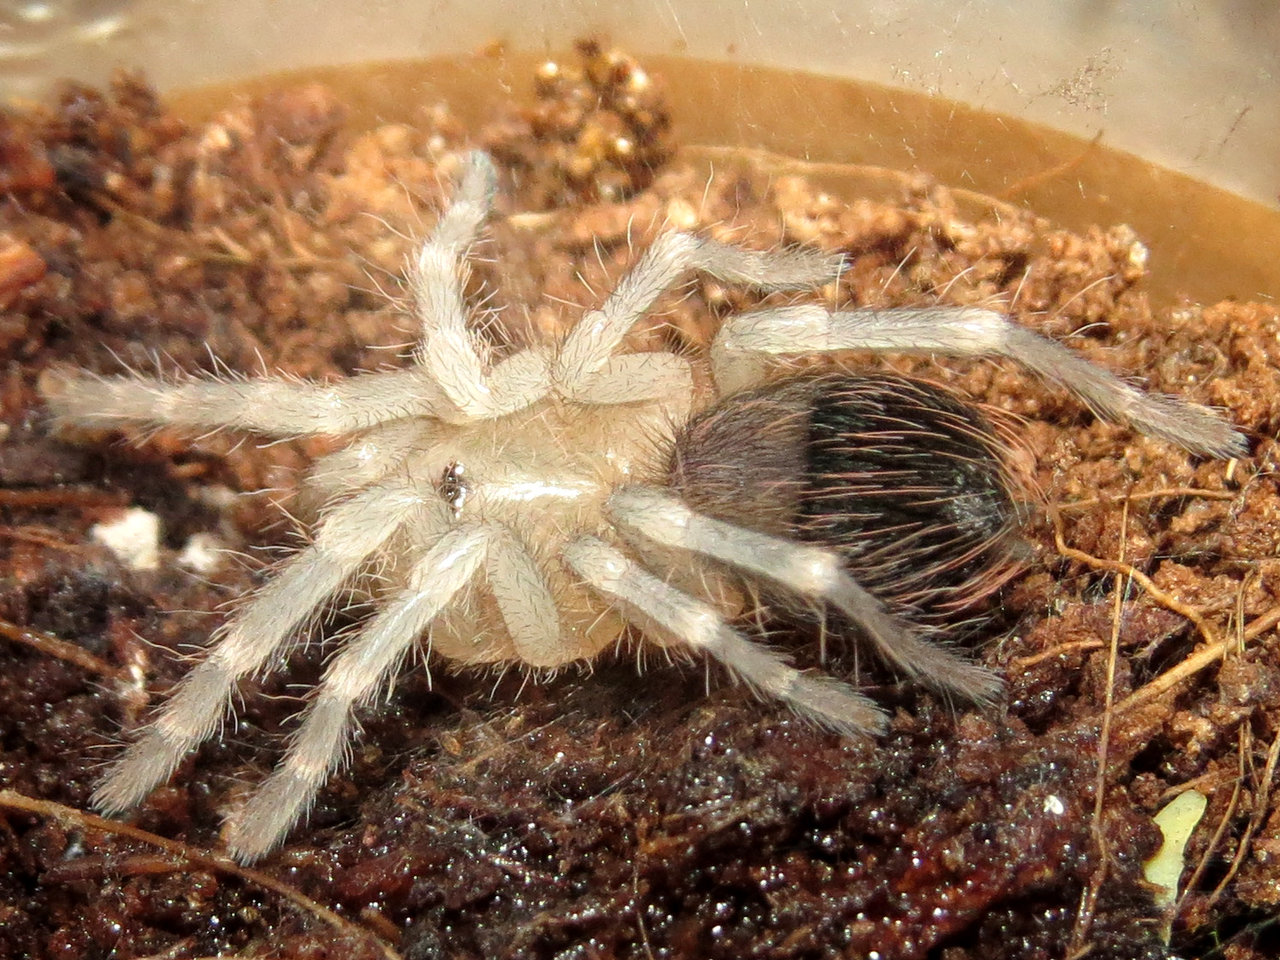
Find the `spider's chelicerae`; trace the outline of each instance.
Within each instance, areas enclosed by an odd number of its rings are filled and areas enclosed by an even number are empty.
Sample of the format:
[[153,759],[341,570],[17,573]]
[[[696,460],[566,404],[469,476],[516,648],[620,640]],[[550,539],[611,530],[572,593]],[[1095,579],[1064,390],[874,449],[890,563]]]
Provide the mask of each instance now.
[[320,384],[281,378],[164,380],[65,376],[49,390],[49,403],[63,421],[88,425],[147,424],[205,431],[227,427],[277,438],[319,434],[349,437],[348,445],[317,463],[307,485],[324,505],[310,539],[225,625],[216,644],[107,774],[94,799],[113,815],[137,804],[222,723],[239,680],[270,668],[321,609],[353,589],[377,597],[377,611],[331,661],[281,764],[228,824],[229,845],[245,861],[270,851],[305,811],[347,751],[355,710],[390,683],[406,654],[422,639],[434,655],[462,664],[513,663],[543,671],[591,658],[636,623],[649,643],[710,656],[759,693],[842,735],[875,733],[885,726],[883,711],[842,681],[795,670],[780,653],[735,627],[749,596],[763,595],[827,614],[864,638],[892,667],[945,693],[982,703],[998,694],[997,677],[935,641],[943,614],[992,582],[1015,516],[999,443],[981,414],[939,387],[897,376],[780,373],[781,356],[861,350],[1005,356],[1068,389],[1095,411],[1203,454],[1226,457],[1243,452],[1244,438],[1210,412],[1177,400],[1145,394],[1054,343],[982,308],[831,310],[819,305],[767,307],[727,318],[706,356],[619,351],[628,330],[689,270],[765,290],[812,289],[838,277],[840,258],[802,250],[758,252],[675,232],[660,236],[598,309],[588,311],[562,339],[499,356],[470,329],[463,294],[467,252],[490,209],[497,177],[487,155],[465,156],[455,197],[410,265],[410,284],[421,335],[410,367]]

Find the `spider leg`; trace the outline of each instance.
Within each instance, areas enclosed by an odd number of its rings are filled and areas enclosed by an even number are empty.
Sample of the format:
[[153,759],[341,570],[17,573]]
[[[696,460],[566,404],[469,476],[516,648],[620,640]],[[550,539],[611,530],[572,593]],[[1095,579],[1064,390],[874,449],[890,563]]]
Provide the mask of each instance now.
[[944,693],[957,694],[972,702],[990,702],[999,692],[1002,686],[997,676],[939,644],[920,637],[917,630],[889,612],[881,601],[858,584],[845,570],[838,554],[823,548],[797,544],[692,512],[681,500],[651,488],[627,487],[612,495],[606,506],[615,524],[654,543],[707,556],[735,568],[782,585],[803,597],[824,600],[846,615],[864,631],[884,659],[902,671]]
[[155,786],[168,778],[184,755],[208,738],[224,716],[237,681],[267,664],[343,584],[366,564],[367,559],[415,515],[426,522],[422,501],[412,488],[388,484],[371,488],[332,509],[319,526],[312,543],[289,560],[226,625],[216,646],[184,679],[139,740],[129,747],[97,786],[93,799],[95,806],[112,816],[139,803]]
[[837,279],[842,266],[841,258],[803,249],[768,252],[754,251],[682,233],[668,233],[658,237],[598,310],[587,312],[565,338],[551,370],[557,388],[571,396],[603,368],[632,326],[650,310],[657,298],[690,270],[700,270],[720,280],[770,290],[805,289]]
[[439,387],[419,370],[368,373],[327,384],[280,377],[241,379],[192,378],[175,382],[143,377],[102,377],[48,373],[42,378],[41,389],[55,416],[68,423],[105,428],[141,423],[154,427],[171,427],[200,432],[234,428],[276,438],[312,435],[338,435],[365,430],[384,423],[407,418],[428,417],[456,418],[457,410]]
[[564,643],[560,634],[559,614],[554,600],[532,556],[514,534],[495,524],[489,546],[487,566],[487,579],[519,660],[532,667],[556,667],[564,662]]
[[763,696],[781,700],[805,718],[845,735],[864,735],[882,731],[886,725],[885,714],[867,698],[833,678],[808,676],[788,664],[780,653],[751,640],[729,625],[713,607],[661,581],[611,546],[594,537],[582,537],[563,548],[564,560],[597,591],[619,602],[692,648],[710,655]]
[[417,363],[465,420],[484,419],[503,415],[537,401],[549,390],[548,360],[534,350],[517,354],[488,371],[490,351],[468,327],[468,314],[464,296],[467,252],[490,212],[497,187],[496,171],[489,157],[478,150],[464,156],[462,173],[453,199],[409,266],[409,282],[422,332],[415,355]]
[[463,157],[463,169],[453,199],[441,215],[437,225],[409,265],[409,282],[422,331],[416,359],[457,406],[465,410],[483,406],[487,400],[485,365],[487,353],[468,327],[464,291],[466,275],[466,254],[491,209],[496,189],[496,172],[489,157],[480,151]]
[[484,561],[489,532],[480,525],[451,528],[417,561],[408,576],[407,584],[331,662],[282,763],[253,795],[246,806],[229,820],[226,838],[235,857],[243,862],[254,861],[272,849],[312,804],[318,790],[344,759],[353,725],[352,710],[371,699],[379,689],[388,684],[408,649],[417,641],[440,611],[469,582]]
[[712,348],[715,378],[722,393],[735,391],[759,381],[767,356],[851,350],[945,354],[955,356],[1003,356],[1015,360],[1033,372],[1067,389],[1103,418],[1131,425],[1142,431],[1171,441],[1194,453],[1222,457],[1247,455],[1247,439],[1211,411],[1172,397],[1148,394],[1098,367],[1059,343],[1019,326],[996,312],[968,307],[904,308],[831,311],[815,306],[796,306],[753,311],[732,318],[721,327]]
[[675,354],[663,351],[611,356],[596,373],[578,382],[562,393],[566,399],[590,405],[610,405],[664,399],[673,418],[682,419],[687,414],[693,392],[692,372],[689,361]]

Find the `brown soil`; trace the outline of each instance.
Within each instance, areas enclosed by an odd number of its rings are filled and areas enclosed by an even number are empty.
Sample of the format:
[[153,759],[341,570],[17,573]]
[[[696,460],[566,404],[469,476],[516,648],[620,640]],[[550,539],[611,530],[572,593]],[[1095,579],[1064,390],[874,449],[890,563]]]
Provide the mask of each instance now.
[[[199,127],[181,122],[134,76],[103,92],[69,87],[55,106],[0,117],[0,909],[0,957],[498,957],[883,958],[1272,957],[1280,944],[1280,807],[1270,789],[1280,743],[1280,499],[1275,478],[1280,407],[1280,314],[1273,305],[1228,302],[1155,314],[1143,292],[1143,247],[1124,225],[1067,233],[1019,208],[960,197],[924,178],[901,177],[896,203],[829,197],[795,163],[749,156],[707,158],[670,141],[660,89],[623,56],[587,48],[580,63],[540,77],[537,107],[508,107],[483,130],[462,129],[443,105],[425,105],[415,125],[349,130],[336,96],[314,84],[235,104]],[[622,274],[638,246],[667,224],[762,246],[799,241],[850,255],[837,298],[857,304],[994,303],[1117,372],[1141,374],[1151,388],[1220,407],[1255,440],[1251,461],[1208,463],[1094,418],[1008,364],[870,360],[868,364],[924,373],[1023,420],[1024,465],[1044,499],[1027,511],[1028,569],[1003,591],[975,652],[1008,680],[1006,701],[986,712],[954,707],[878,671],[859,678],[896,718],[880,743],[849,742],[814,730],[701,670],[612,659],[544,683],[412,671],[365,721],[351,767],[328,784],[310,821],[254,874],[219,856],[219,816],[274,765],[281,725],[321,667],[315,654],[247,690],[237,722],[190,760],[124,827],[85,814],[96,771],[224,617],[222,606],[266,577],[264,550],[294,543],[280,509],[321,443],[250,444],[237,437],[54,437],[42,411],[36,380],[47,367],[275,370],[322,378],[398,362],[413,328],[393,301],[401,262],[448,192],[441,160],[480,145],[499,162],[503,189],[473,285],[504,318],[496,335],[513,341],[569,322]],[[1188,786],[1210,798],[1191,843],[1170,948],[1141,866],[1160,843],[1151,815]],[[721,317],[751,301],[704,279],[666,302],[646,336],[698,348]],[[157,513],[164,529],[160,569],[131,570],[87,533],[131,505]],[[194,534],[213,534],[245,556],[200,576],[176,560]],[[839,649],[827,669],[852,676],[857,651]],[[796,662],[816,665],[816,643],[795,636]]]

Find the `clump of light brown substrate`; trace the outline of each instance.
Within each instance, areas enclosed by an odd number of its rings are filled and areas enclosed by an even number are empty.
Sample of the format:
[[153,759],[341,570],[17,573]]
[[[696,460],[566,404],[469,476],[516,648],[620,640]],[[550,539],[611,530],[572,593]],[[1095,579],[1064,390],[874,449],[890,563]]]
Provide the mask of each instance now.
[[[1280,318],[1272,306],[1228,303],[1153,315],[1141,290],[1141,247],[1125,227],[1068,234],[1011,208],[974,213],[929,181],[903,181],[896,203],[829,199],[794,171],[720,159],[708,188],[706,162],[671,150],[657,80],[636,110],[633,64],[592,49],[527,111],[511,106],[485,131],[464,131],[433,103],[415,126],[349,131],[341,103],[319,86],[286,89],[193,129],[167,113],[138,79],[121,78],[107,94],[69,88],[55,108],[10,115],[0,124],[0,404],[0,618],[69,640],[98,659],[79,664],[0,638],[0,787],[84,809],[105,743],[139,711],[138,675],[158,693],[184,670],[171,653],[205,641],[221,604],[261,578],[257,555],[199,578],[176,562],[192,535],[213,533],[232,548],[287,542],[268,500],[293,489],[314,448],[154,436],[140,446],[77,447],[49,438],[34,383],[53,362],[115,372],[123,365],[208,370],[213,354],[239,370],[279,369],[317,378],[393,362],[410,333],[384,299],[411,241],[443,201],[442,156],[478,143],[503,166],[503,205],[491,228],[505,256],[476,275],[475,291],[500,290],[503,338],[558,321],[558,299],[588,305],[622,273],[637,239],[665,224],[764,245],[803,241],[851,255],[839,296],[860,303],[1013,302],[1016,316],[1060,336],[1088,327],[1071,345],[1115,370],[1143,372],[1151,387],[1219,406],[1259,440],[1255,463],[1196,463],[1169,445],[1101,424],[1010,366],[903,363],[1026,419],[1027,467],[1061,516],[1070,548],[1144,571],[1162,594],[1127,583],[1114,679],[1105,670],[1115,616],[1113,576],[1056,550],[1043,509],[1029,511],[1030,569],[1004,592],[978,654],[1009,679],[1006,706],[965,713],[879,673],[862,677],[897,712],[891,733],[875,746],[824,735],[728,687],[705,699],[701,674],[652,663],[643,683],[628,658],[542,685],[449,675],[405,677],[388,707],[369,713],[352,768],[327,786],[314,816],[265,870],[354,921],[345,933],[280,896],[210,866],[185,865],[144,842],[60,819],[8,811],[0,849],[0,955],[79,957],[273,952],[301,957],[385,955],[377,940],[404,957],[805,957],[879,955],[886,957],[1164,957],[1140,865],[1159,841],[1149,816],[1186,782],[1209,795],[1209,810],[1187,853],[1192,865],[1209,853],[1174,930],[1174,947],[1193,955],[1221,943],[1232,958],[1272,956],[1280,891],[1280,816],[1262,769],[1280,731],[1279,641],[1270,625],[1280,586],[1280,505],[1275,478]],[[218,846],[219,814],[276,756],[261,746],[296,705],[256,695],[231,730],[142,808],[137,826],[208,850]],[[1191,606],[1213,637],[1243,641],[1183,683],[1115,714],[1098,805],[1098,724],[1110,682],[1118,704],[1204,647],[1203,631],[1168,605]],[[130,570],[86,534],[127,504],[159,514],[165,529],[159,570]],[[702,279],[643,336],[703,343],[717,316],[746,303]],[[635,126],[651,135],[645,165],[626,165],[607,144]],[[565,173],[581,142],[600,165],[584,177]],[[814,664],[813,638],[793,637],[799,662]],[[853,651],[836,650],[835,673],[855,671]],[[320,670],[315,658],[289,672],[302,681]]]

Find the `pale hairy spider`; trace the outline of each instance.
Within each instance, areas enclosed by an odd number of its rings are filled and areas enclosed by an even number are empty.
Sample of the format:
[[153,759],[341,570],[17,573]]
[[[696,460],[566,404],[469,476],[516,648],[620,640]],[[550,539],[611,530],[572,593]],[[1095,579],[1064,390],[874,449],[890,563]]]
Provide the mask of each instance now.
[[560,340],[501,355],[470,328],[464,295],[467,253],[492,205],[497,176],[486,154],[464,156],[454,199],[409,265],[409,283],[421,334],[410,366],[321,384],[280,377],[164,380],[63,375],[46,392],[61,421],[94,426],[141,424],[204,431],[229,428],[275,438],[320,434],[349,437],[347,445],[316,463],[306,490],[324,504],[309,540],[225,624],[211,649],[102,780],[94,802],[111,815],[135,806],[222,723],[240,680],[271,669],[322,610],[354,592],[375,598],[376,611],[332,658],[280,765],[228,823],[228,845],[245,862],[259,858],[282,840],[347,754],[356,710],[389,686],[406,654],[423,638],[430,654],[463,665],[512,663],[542,672],[592,658],[637,624],[647,643],[711,657],[760,694],[837,733],[862,736],[883,730],[886,716],[872,701],[833,677],[802,672],[735,623],[759,595],[832,615],[899,672],[966,701],[989,702],[1001,689],[997,677],[937,641],[940,614],[991,579],[1014,514],[999,443],[982,415],[943,389],[899,376],[779,373],[780,357],[854,350],[1003,356],[1064,387],[1097,412],[1207,456],[1242,454],[1245,439],[1207,410],[1136,389],[1062,347],[983,308],[834,309],[818,305],[767,306],[726,319],[706,356],[619,350],[628,332],[689,270],[768,291],[815,288],[838,278],[841,259],[807,250],[759,252],[675,232],[660,235],[598,309],[590,310]]

